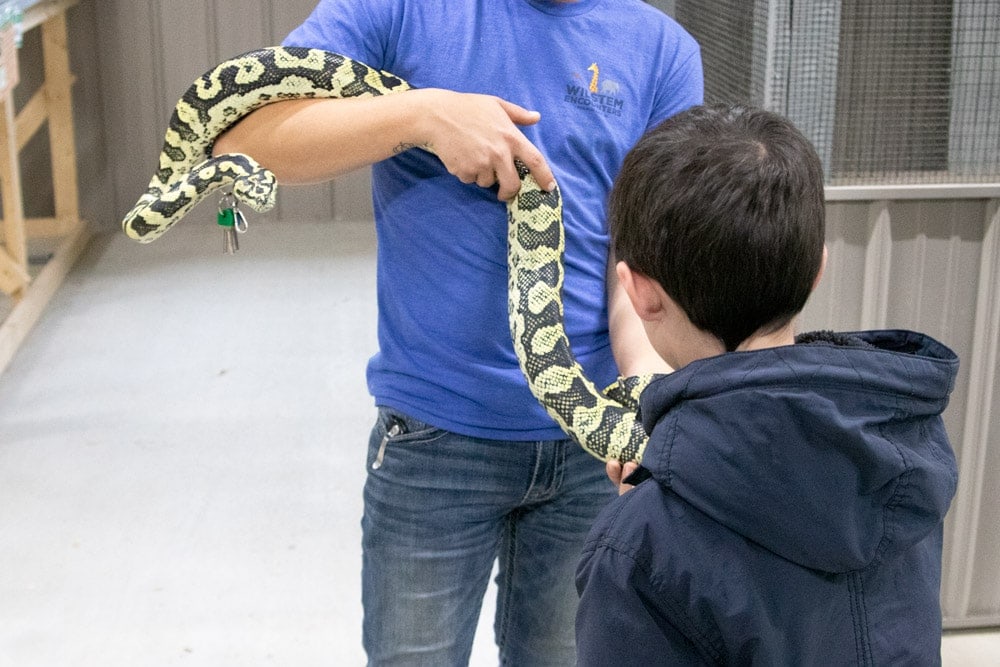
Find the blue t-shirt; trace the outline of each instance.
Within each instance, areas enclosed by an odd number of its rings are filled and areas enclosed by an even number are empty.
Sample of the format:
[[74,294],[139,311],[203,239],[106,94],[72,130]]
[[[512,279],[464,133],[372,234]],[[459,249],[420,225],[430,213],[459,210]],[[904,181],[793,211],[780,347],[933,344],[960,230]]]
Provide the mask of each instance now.
[[[698,45],[674,20],[639,0],[580,0],[570,3],[535,0],[322,0],[309,18],[286,38],[285,45],[313,47],[340,53],[400,76],[412,85],[495,95],[541,113],[541,122],[521,129],[552,167],[563,195],[566,238],[564,300],[566,330],[575,355],[597,387],[607,386],[618,374],[609,345],[606,299],[608,236],[605,215],[606,197],[625,154],[645,131],[675,113],[702,102],[702,72]],[[377,273],[379,351],[368,363],[368,386],[378,405],[392,406],[434,426],[470,436],[516,440],[557,439],[565,436],[528,390],[512,346],[507,317],[507,207],[496,199],[496,190],[461,183],[433,156],[416,148],[373,166],[373,195],[378,244]]]

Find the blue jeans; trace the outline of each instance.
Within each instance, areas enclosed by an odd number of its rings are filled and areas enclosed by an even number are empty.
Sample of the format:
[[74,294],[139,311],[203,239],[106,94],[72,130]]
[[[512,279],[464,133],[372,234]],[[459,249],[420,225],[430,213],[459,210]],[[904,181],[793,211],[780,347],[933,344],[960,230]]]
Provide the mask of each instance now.
[[499,559],[497,609],[494,628],[502,665],[575,665],[574,623],[577,600],[574,577],[582,545],[595,516],[616,493],[602,465],[572,441],[512,442],[472,438],[437,429],[391,410],[382,409],[371,435],[363,520],[363,566],[364,644],[370,665],[428,665],[436,667],[468,664],[482,600],[495,559]]

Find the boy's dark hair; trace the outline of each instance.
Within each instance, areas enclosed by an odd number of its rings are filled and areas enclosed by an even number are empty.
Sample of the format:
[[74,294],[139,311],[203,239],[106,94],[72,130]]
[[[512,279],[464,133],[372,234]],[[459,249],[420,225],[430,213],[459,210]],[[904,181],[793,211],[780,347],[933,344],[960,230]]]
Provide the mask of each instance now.
[[730,352],[757,330],[774,331],[788,323],[804,306],[821,265],[825,231],[825,214],[822,166],[813,146],[787,119],[770,112],[745,106],[698,106],[670,118],[645,135],[628,154],[609,198],[609,222],[615,256],[634,270],[657,281],[697,327],[718,337]]

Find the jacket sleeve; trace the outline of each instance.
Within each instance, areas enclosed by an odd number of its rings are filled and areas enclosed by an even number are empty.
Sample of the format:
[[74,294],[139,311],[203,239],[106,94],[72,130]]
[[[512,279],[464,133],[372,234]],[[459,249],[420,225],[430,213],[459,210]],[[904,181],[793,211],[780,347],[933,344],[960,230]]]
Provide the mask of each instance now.
[[577,571],[576,583],[580,598],[576,623],[576,635],[579,667],[617,665],[705,665],[698,650],[675,626],[647,574],[627,550],[607,541],[591,542],[584,552]]

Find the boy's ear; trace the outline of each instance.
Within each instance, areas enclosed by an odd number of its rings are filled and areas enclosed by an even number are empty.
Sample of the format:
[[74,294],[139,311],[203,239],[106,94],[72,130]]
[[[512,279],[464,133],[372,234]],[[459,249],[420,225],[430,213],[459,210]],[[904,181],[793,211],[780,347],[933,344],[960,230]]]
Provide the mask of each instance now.
[[642,273],[632,270],[625,262],[621,261],[616,264],[616,271],[619,281],[629,298],[634,309],[641,319],[649,321],[658,319],[659,314],[663,311],[662,289],[656,281]]
[[814,291],[818,285],[824,273],[826,267],[828,256],[828,250],[826,244],[824,243],[820,267],[817,273],[812,286],[812,290]]

